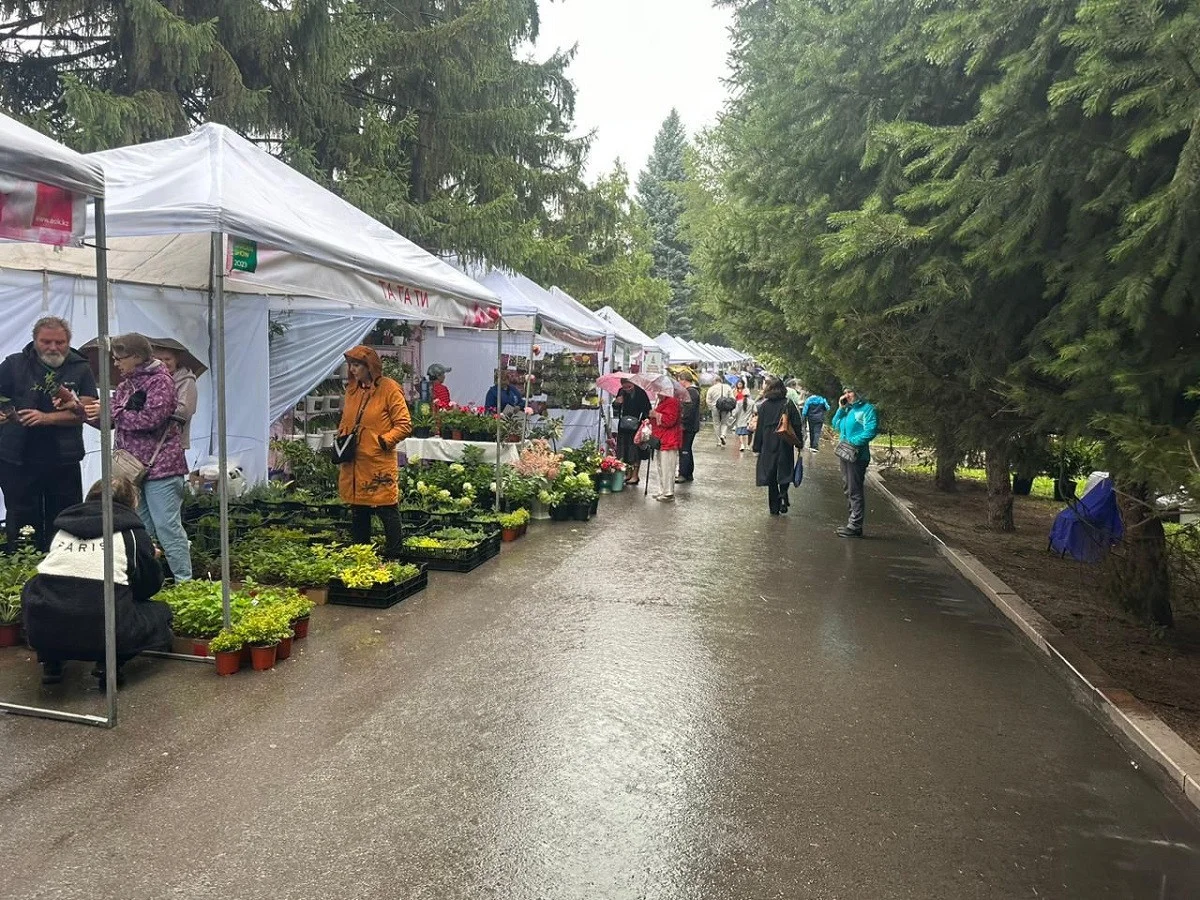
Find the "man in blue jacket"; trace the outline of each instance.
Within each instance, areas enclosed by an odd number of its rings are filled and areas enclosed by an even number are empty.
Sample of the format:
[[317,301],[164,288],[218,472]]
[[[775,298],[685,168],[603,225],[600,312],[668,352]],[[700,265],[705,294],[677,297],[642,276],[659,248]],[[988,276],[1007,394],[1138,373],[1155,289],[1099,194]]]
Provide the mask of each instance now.
[[864,490],[865,476],[870,460],[870,441],[875,437],[878,428],[876,411],[873,405],[860,398],[853,387],[846,387],[843,394],[839,399],[839,408],[832,421],[832,426],[839,434],[840,442],[836,450],[841,468],[845,493],[848,500],[849,520],[847,525],[836,530],[840,537],[862,537],[865,515],[865,501]]

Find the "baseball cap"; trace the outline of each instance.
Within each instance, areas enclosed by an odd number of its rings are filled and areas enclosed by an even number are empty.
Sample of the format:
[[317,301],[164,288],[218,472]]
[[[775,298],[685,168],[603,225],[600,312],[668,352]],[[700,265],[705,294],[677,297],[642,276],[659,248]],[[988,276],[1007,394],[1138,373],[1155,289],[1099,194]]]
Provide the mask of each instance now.
[[435,363],[429,366],[427,372],[429,378],[434,379],[438,378],[452,371],[452,368]]

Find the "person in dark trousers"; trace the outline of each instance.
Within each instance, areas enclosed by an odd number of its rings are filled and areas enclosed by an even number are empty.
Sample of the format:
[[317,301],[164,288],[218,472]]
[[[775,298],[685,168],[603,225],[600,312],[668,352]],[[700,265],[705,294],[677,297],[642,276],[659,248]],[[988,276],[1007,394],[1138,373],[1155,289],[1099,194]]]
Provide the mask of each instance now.
[[[766,379],[763,397],[758,413],[758,426],[754,432],[752,449],[758,456],[756,468],[756,484],[768,488],[769,513],[773,516],[787,513],[790,507],[789,490],[795,467],[797,449],[803,449],[803,425],[799,410],[788,400],[785,386],[778,377],[771,376]],[[776,430],[785,414],[801,445],[796,448],[777,434]]]
[[[27,639],[43,666],[43,684],[60,683],[65,660],[93,661],[101,689],[105,688],[104,586],[101,485],[99,481],[89,489],[87,500],[63,510],[54,522],[55,529],[47,556],[38,567],[38,574],[25,584],[22,594],[22,611]],[[118,666],[145,650],[170,651],[172,613],[167,604],[151,600],[161,587],[164,579],[153,546],[137,511],[140,492],[128,479],[113,480],[114,580],[116,623],[116,649]],[[118,669],[118,684],[123,681]]]
[[809,450],[814,453],[818,452],[819,445],[829,404],[825,397],[815,394],[811,394],[805,400],[801,410],[802,417],[807,424],[809,432]]
[[684,403],[682,416],[683,440],[679,458],[679,472],[675,483],[693,482],[695,468],[693,450],[694,441],[701,428],[700,392],[689,373],[680,374],[679,380],[688,391],[689,400]]
[[[99,397],[95,379],[85,356],[70,347],[71,333],[69,324],[59,317],[44,317],[34,325],[31,342],[21,351],[6,358],[0,365],[0,485],[6,508],[6,536],[9,547],[16,547],[22,526],[33,526],[37,548],[46,551],[54,531],[54,522],[59,513],[83,500],[80,464],[84,456],[82,411],[75,400],[94,401]],[[70,400],[72,410],[58,410],[54,400]]]
[[623,379],[619,390],[612,400],[613,417],[617,420],[617,454],[629,468],[625,484],[630,485],[637,485],[640,479],[640,466],[643,459],[642,451],[634,441],[638,427],[650,416],[651,406],[648,394],[643,389],[627,379]]
[[[878,428],[876,411],[873,405],[860,398],[853,387],[846,387],[839,401],[839,408],[832,421],[832,426],[839,436],[840,440],[837,450],[843,478],[844,490],[847,497],[849,518],[847,525],[836,530],[840,537],[862,537],[865,517],[865,475],[870,462],[870,441],[875,437]],[[850,459],[842,455],[843,444]]]

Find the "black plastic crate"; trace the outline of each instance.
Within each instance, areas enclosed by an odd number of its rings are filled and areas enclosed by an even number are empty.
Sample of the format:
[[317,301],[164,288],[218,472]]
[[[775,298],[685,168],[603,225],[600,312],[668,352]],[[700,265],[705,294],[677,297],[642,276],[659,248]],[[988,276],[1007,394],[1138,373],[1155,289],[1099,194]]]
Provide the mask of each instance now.
[[487,536],[481,543],[471,548],[455,549],[423,549],[417,550],[403,547],[401,558],[406,561],[423,564],[431,570],[457,572],[468,572],[499,554],[501,543],[501,530],[496,523],[469,523],[461,522],[440,522],[406,533],[405,537],[427,536],[446,527],[468,527],[474,530],[483,530]]
[[428,584],[428,571],[426,566],[420,565],[420,572],[415,576],[405,581],[389,585],[379,585],[368,588],[354,588],[346,586],[338,579],[332,579],[329,583],[327,604],[376,608],[388,608],[425,589]]

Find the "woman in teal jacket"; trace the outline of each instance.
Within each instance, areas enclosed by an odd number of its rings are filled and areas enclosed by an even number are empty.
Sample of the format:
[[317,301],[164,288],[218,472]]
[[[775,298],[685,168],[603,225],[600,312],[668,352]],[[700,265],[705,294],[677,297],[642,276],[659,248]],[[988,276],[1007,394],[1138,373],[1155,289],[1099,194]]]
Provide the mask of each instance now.
[[[852,387],[847,387],[839,400],[839,408],[832,421],[832,426],[838,433],[841,441],[837,451],[842,473],[844,489],[847,497],[849,518],[847,525],[836,530],[839,535],[845,537],[862,537],[865,517],[865,476],[870,460],[870,441],[875,437],[878,428],[876,411],[873,405],[860,398]],[[844,445],[850,446],[843,454]]]

